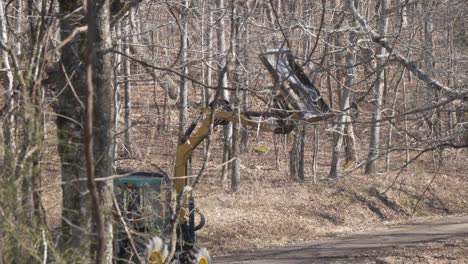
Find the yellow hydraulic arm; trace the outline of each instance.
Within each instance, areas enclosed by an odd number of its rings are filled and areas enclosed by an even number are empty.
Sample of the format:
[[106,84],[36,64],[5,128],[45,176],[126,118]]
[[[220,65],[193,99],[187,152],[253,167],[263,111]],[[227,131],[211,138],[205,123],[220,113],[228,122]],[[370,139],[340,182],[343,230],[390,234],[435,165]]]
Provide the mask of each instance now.
[[[295,127],[292,122],[285,123],[281,125],[272,123],[276,120],[272,118],[273,114],[268,112],[264,113],[251,112],[243,113],[238,113],[230,111],[212,111],[208,108],[202,108],[199,116],[189,128],[179,143],[176,154],[175,167],[175,178],[176,190],[179,195],[187,184],[187,177],[188,173],[187,168],[188,162],[193,150],[209,135],[209,130],[212,114],[214,115],[213,126],[220,124],[226,124],[230,122],[246,125],[258,128],[263,131],[270,131],[274,133],[287,134]],[[256,120],[252,119],[253,117],[257,118]]]
[[294,127],[293,123],[284,119],[278,120],[274,118],[274,114],[269,112],[265,113],[251,112],[238,113],[231,111],[226,101],[213,102],[214,106],[224,106],[222,111],[205,108],[201,109],[199,115],[186,131],[180,141],[176,151],[175,170],[175,185],[177,195],[183,195],[181,202],[179,214],[179,222],[183,238],[183,243],[191,245],[195,242],[195,231],[201,228],[204,224],[204,218],[202,214],[198,212],[202,218],[200,225],[195,226],[194,212],[196,211],[191,191],[189,190],[184,193],[184,190],[188,183],[188,163],[194,149],[209,135],[210,131],[211,121],[214,126],[227,124],[231,122],[235,122],[253,127],[257,127],[257,129],[271,131],[275,133],[286,134],[292,131]]

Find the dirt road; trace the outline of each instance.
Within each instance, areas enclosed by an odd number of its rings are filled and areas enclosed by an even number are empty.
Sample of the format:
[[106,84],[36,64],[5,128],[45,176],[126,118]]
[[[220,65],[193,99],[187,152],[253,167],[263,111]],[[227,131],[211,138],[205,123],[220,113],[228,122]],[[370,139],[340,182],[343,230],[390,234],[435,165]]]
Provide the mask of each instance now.
[[214,263],[247,263],[251,264],[270,263],[284,264],[309,263],[468,263],[468,216],[452,217],[420,223],[402,226],[392,227],[386,230],[360,234],[347,237],[335,238],[306,245],[294,246],[276,249],[267,249],[227,256],[214,257]]

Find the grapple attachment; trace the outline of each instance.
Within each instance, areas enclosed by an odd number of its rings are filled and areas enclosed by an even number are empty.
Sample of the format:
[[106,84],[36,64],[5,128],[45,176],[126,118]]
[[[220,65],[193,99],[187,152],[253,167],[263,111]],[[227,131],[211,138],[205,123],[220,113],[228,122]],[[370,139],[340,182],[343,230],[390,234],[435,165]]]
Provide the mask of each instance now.
[[273,89],[275,94],[274,105],[275,111],[277,115],[286,118],[298,119],[312,122],[327,119],[334,115],[316,88],[305,74],[299,65],[295,61],[290,49],[271,49],[259,56],[261,60],[273,78],[275,84]]

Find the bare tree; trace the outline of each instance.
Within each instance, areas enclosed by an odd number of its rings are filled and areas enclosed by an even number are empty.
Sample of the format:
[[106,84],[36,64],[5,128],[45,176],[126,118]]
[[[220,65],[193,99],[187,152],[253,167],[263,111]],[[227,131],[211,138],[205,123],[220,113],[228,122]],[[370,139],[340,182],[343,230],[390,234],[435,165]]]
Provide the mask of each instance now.
[[113,251],[113,231],[112,210],[113,180],[104,180],[96,183],[96,178],[105,178],[113,175],[112,138],[112,86],[113,82],[112,71],[111,35],[110,20],[110,1],[106,0],[100,3],[88,0],[87,5],[87,20],[88,26],[86,47],[87,51],[86,62],[86,78],[87,92],[84,140],[84,147],[86,159],[87,183],[91,198],[91,205],[95,227],[98,236],[97,246],[92,248],[95,252],[96,263],[112,263]]
[[[244,7],[242,3],[237,8],[235,1],[231,1],[231,6],[230,4],[231,12],[231,57],[234,62],[232,69],[232,86],[236,88],[231,94],[230,99],[235,111],[240,114],[239,98],[240,78],[240,70],[239,50],[241,46],[239,38],[241,23],[241,19],[240,14],[244,13]],[[241,125],[237,122],[232,125],[232,158],[231,191],[235,192],[239,190],[240,180],[240,133]]]
[[[119,77],[121,71],[122,57],[120,54],[116,53],[114,57],[114,97],[114,134],[118,134],[120,129],[121,109],[121,87]],[[121,23],[116,23],[114,27],[114,39],[119,39],[122,35]],[[117,150],[118,138],[115,136],[113,146],[113,153],[114,161],[117,157]],[[120,51],[122,46],[117,46],[116,49]]]
[[38,19],[35,25],[30,24],[29,33],[22,36],[21,40],[25,40],[27,50],[24,57],[21,51],[22,46],[15,43],[20,41],[14,27],[6,29],[7,16],[12,18],[14,13],[20,21],[24,10],[8,12],[1,1],[0,6],[0,49],[2,53],[1,64],[4,68],[1,73],[1,85],[4,91],[3,106],[0,112],[2,116],[3,147],[2,168],[0,175],[0,181],[5,187],[0,193],[0,216],[3,222],[1,233],[4,243],[0,253],[2,261],[11,262],[18,260],[22,262],[32,262],[35,256],[33,247],[33,253],[20,254],[27,249],[27,245],[33,245],[40,240],[36,237],[26,235],[32,233],[34,229],[46,229],[45,216],[41,200],[41,160],[43,148],[43,104],[42,75],[46,59],[46,46],[48,35],[46,30],[51,24],[46,18],[53,15],[53,11],[48,9],[47,0],[39,2],[34,10],[27,10]]
[[[225,8],[226,8],[224,0],[218,0],[218,11],[219,15],[218,20],[218,52],[221,56],[219,62],[218,74],[222,71],[223,67],[228,63],[226,60],[226,53],[225,20]],[[232,124],[227,124],[229,125],[224,126],[224,138],[223,145],[224,143],[223,154],[223,164],[221,175],[221,181],[223,186],[227,186],[227,182],[230,165],[229,161],[231,157],[232,145]],[[221,98],[225,100],[229,100],[229,93],[227,89],[223,89],[221,93]],[[222,87],[228,87],[228,76],[224,74],[222,81]]]
[[[84,40],[76,39],[63,45],[60,63],[63,74],[59,80],[57,87],[66,87],[57,98],[55,109],[57,115],[58,150],[61,160],[62,181],[66,182],[62,185],[63,197],[62,226],[63,239],[65,248],[77,248],[83,261],[89,259],[89,239],[86,234],[91,230],[90,198],[87,194],[88,188],[85,182],[77,180],[86,178],[83,168],[85,167],[84,152],[82,143],[84,111],[84,104],[86,85],[84,70],[80,63],[84,60]],[[83,26],[78,14],[74,15],[81,7],[81,1],[59,1],[60,14],[63,18],[60,22],[61,39],[66,40],[75,28]]]
[[[6,89],[7,93],[7,99],[5,103],[6,109],[5,108],[6,113],[10,113],[14,107],[13,86],[14,88],[13,68],[11,67],[9,55],[7,49],[2,49],[1,53],[2,55],[2,65],[5,69],[5,78],[3,78],[3,85]],[[7,161],[11,159],[12,152],[15,148],[14,127],[14,116],[13,114],[9,114],[8,118],[5,121],[3,126],[4,140],[5,147],[4,150],[4,157]],[[4,45],[8,45],[8,34],[6,26],[6,17],[4,8],[4,4],[3,0],[0,4],[0,40]]]
[[[96,183],[94,178],[105,178],[113,174],[112,165],[112,112],[111,108],[113,80],[111,58],[111,36],[110,27],[111,13],[110,2],[106,0],[99,3],[88,1],[86,8],[87,19],[83,19],[80,11],[83,7],[81,1],[59,1],[60,15],[60,30],[62,40],[60,62],[61,75],[57,77],[56,87],[64,87],[57,97],[55,108],[57,115],[58,150],[61,159],[63,200],[62,221],[62,229],[64,249],[73,249],[80,261],[88,261],[91,257],[90,252],[90,246],[94,245],[95,238],[91,236],[93,228],[97,228],[99,237],[97,247],[93,247],[98,262],[110,262],[112,257],[112,198],[112,180],[102,180]],[[76,39],[72,34],[81,33],[77,29],[88,29],[87,39],[82,37]],[[119,12],[123,5],[114,3]],[[83,65],[83,61],[87,62],[87,70]],[[84,125],[86,119],[87,123],[86,131]],[[86,144],[82,143],[86,138]]]
[[292,146],[289,155],[289,169],[291,178],[296,181],[304,182],[305,178],[305,152],[306,130],[306,125],[302,124],[297,126],[294,133]]
[[[188,37],[189,5],[189,0],[184,0],[180,18],[181,22],[181,26],[180,30],[181,38],[181,45],[182,53],[180,59],[180,63],[182,67],[182,72],[186,77],[188,74]],[[179,135],[182,136],[187,123],[188,113],[188,80],[183,76],[180,77],[179,100]]]
[[[379,154],[380,137],[381,115],[383,99],[385,73],[384,68],[384,63],[387,57],[387,52],[384,47],[380,47],[377,52],[378,62],[375,69],[377,72],[377,80],[373,88],[374,98],[373,97],[374,107],[374,111],[372,119],[371,134],[368,157],[365,172],[372,175],[377,173],[377,158]],[[379,21],[378,28],[378,34],[381,36],[385,36],[387,32],[388,22],[387,11],[389,8],[389,0],[380,0],[378,6],[378,17]]]
[[[356,46],[357,41],[356,34],[350,31],[348,34],[341,33],[338,37],[338,46],[344,50],[335,55],[338,62],[344,62],[345,67],[343,75],[344,85],[339,85],[340,89],[340,108],[341,114],[338,120],[338,123],[335,128],[336,132],[334,136],[334,141],[333,145],[331,166],[330,170],[329,177],[334,178],[339,178],[340,160],[340,152],[345,139],[347,138],[346,147],[347,153],[347,162],[355,160],[354,147],[354,134],[351,119],[351,96],[352,88],[357,72],[355,68]],[[345,12],[349,11],[350,5],[355,5],[354,1],[349,1],[344,3],[343,10]],[[350,16],[346,19],[351,27],[355,24]]]

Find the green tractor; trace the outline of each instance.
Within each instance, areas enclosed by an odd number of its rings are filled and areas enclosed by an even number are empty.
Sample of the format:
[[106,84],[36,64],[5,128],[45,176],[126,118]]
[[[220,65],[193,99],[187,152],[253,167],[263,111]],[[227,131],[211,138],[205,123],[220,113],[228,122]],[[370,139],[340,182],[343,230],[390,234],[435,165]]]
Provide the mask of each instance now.
[[[118,206],[114,207],[115,229],[114,249],[115,253],[115,263],[142,263],[161,264],[165,262],[169,254],[169,242],[171,223],[173,217],[170,206],[170,193],[167,175],[161,173],[145,172],[135,172],[117,171],[122,176],[114,179],[114,190]],[[195,244],[195,231],[203,227],[205,221],[203,216],[192,208],[191,217],[194,223],[195,213],[200,215],[200,223],[196,226],[187,226],[186,230],[179,228],[178,235],[185,237],[176,244],[176,252],[170,263],[175,264],[211,264],[209,253],[205,248],[201,248]]]

